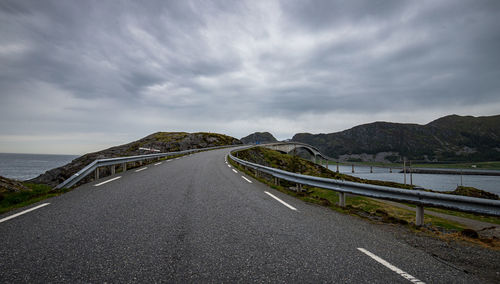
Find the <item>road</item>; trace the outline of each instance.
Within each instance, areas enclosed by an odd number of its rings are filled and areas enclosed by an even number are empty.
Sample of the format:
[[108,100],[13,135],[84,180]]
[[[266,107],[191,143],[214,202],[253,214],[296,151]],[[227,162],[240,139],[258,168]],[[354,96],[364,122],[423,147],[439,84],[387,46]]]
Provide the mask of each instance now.
[[[28,213],[0,222],[0,283],[23,282],[115,282],[253,282],[296,283],[340,282],[347,283],[408,283],[412,282],[463,283],[476,281],[472,276],[454,269],[423,252],[400,241],[380,227],[355,217],[338,213],[326,208],[306,203],[276,191],[229,167],[224,160],[228,149],[199,153],[159,164],[151,164],[139,171],[133,170],[81,186],[66,194],[29,206],[33,208],[40,204],[51,203]],[[0,215],[1,220],[28,208]]]

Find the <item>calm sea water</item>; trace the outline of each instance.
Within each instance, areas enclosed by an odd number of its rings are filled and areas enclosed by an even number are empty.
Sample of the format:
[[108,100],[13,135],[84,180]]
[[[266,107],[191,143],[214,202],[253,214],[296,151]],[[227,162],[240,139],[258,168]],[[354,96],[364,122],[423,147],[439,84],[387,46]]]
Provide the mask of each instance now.
[[22,154],[0,153],[0,175],[8,178],[20,180],[25,180],[33,178],[43,173],[48,170],[64,165],[70,162],[79,156],[71,155],[58,155],[36,154]]
[[[460,175],[432,174],[412,174],[413,184],[425,188],[440,191],[450,191],[456,189],[457,185],[470,186],[490,192],[500,195],[500,176],[462,175],[462,179]],[[404,183],[404,173],[398,173],[400,169],[393,169],[393,173],[389,173],[389,169],[383,168],[373,167],[373,173],[370,173],[370,167],[356,166],[355,171],[353,175],[351,166],[339,166],[339,172],[365,179],[388,181]],[[330,165],[328,169],[335,171],[336,169],[336,165]],[[410,184],[410,174],[406,174],[407,183]]]

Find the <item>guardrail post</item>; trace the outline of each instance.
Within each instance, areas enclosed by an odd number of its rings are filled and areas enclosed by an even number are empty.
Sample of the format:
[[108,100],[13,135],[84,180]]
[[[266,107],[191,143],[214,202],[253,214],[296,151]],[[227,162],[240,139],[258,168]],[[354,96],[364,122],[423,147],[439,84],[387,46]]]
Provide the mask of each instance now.
[[126,162],[122,164],[122,170],[123,168],[122,172],[126,172],[127,170],[127,163]]
[[424,224],[424,207],[420,205],[417,205],[416,210],[416,226],[423,226]]
[[337,160],[336,167],[336,172],[339,173],[339,163]]
[[98,180],[99,178],[99,168],[98,166],[95,170],[95,180]]
[[115,165],[114,165],[109,166],[111,167],[111,175],[113,175],[117,172],[116,171]]
[[370,168],[370,173],[373,173],[373,169],[371,165]]
[[258,178],[259,176],[259,172],[256,168],[255,170],[255,177]]
[[297,183],[296,188],[297,186],[297,192],[302,192],[302,184]]
[[341,207],[345,207],[346,200],[345,199],[345,193],[343,192],[339,192],[339,206]]
[[276,177],[274,177],[274,184],[277,186],[279,186],[279,179]]
[[354,164],[352,164],[352,173],[355,173],[354,166]]

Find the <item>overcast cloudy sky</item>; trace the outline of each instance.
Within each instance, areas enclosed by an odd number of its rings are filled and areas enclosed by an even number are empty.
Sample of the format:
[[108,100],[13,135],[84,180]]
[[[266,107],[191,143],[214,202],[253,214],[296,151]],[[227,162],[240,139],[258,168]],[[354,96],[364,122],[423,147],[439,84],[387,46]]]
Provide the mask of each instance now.
[[92,1],[0,0],[0,152],[53,153],[80,154],[135,140],[157,131],[206,131],[223,133],[239,138],[255,131],[270,131],[279,139],[291,138],[297,132],[326,133],[340,131],[362,123],[381,121],[427,123],[439,117],[454,113],[464,115],[491,115],[500,114],[500,1],[399,1],[255,1]]

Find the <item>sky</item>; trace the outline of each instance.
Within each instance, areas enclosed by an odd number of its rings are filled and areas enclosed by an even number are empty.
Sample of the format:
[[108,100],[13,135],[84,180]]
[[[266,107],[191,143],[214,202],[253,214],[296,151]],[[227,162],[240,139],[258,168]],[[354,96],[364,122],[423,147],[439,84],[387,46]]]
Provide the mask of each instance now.
[[240,138],[256,131],[269,131],[279,139],[291,138],[295,133],[330,133],[344,130],[360,124],[381,121],[424,124],[448,114],[483,116],[500,114],[500,0],[367,1],[257,1],[96,1],[0,0],[0,152],[33,153],[82,154],[133,141],[158,131],[217,132]]

